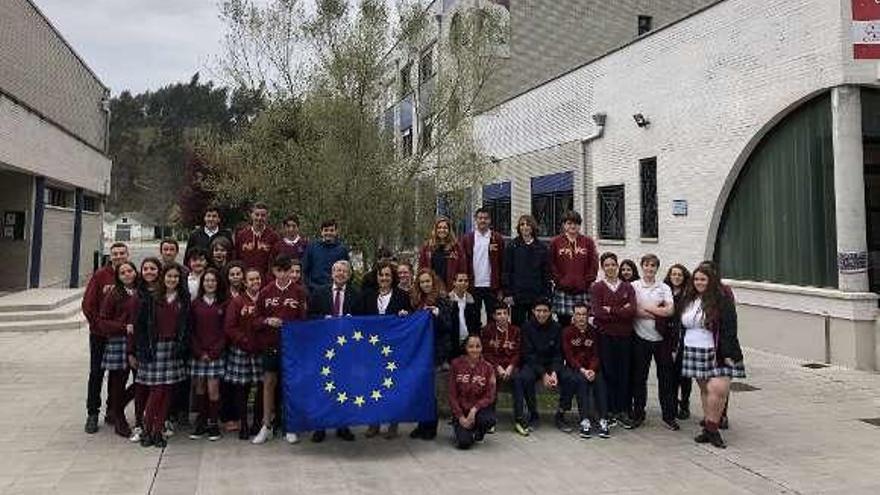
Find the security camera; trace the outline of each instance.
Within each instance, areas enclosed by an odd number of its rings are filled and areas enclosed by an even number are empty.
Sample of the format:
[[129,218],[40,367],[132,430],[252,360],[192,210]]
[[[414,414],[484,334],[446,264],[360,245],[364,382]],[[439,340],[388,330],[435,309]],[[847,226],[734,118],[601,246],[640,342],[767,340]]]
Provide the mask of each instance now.
[[593,121],[596,126],[602,127],[605,125],[607,116],[605,113],[596,113],[591,116]]
[[633,114],[633,118],[638,127],[643,128],[649,126],[650,122],[643,114],[639,113],[638,113],[634,115]]

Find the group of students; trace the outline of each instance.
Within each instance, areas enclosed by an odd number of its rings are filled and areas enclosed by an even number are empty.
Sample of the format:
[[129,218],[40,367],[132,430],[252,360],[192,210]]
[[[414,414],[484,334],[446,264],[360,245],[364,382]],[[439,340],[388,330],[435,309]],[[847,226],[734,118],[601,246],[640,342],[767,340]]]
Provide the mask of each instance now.
[[[221,228],[219,210],[210,207],[204,216],[205,224],[190,235],[183,266],[176,262],[179,248],[175,240],[160,243],[160,258],[145,258],[139,268],[129,262],[126,244],[111,245],[109,265],[97,271],[89,282],[82,306],[90,328],[91,359],[85,431],[97,432],[104,371],[108,373],[106,422],[120,435],[146,446],[164,446],[175,428],[187,427],[192,409],[198,413],[190,438],[220,439],[222,428],[258,445],[270,440],[279,429],[290,444],[298,442],[298,432],[284,432],[278,421],[280,329],[285,321],[353,315],[401,315],[428,310],[434,319],[435,365],[446,385],[456,446],[466,449],[494,431],[498,388],[509,386],[513,396],[514,430],[526,436],[539,424],[536,385],[559,393],[554,421],[559,430],[608,438],[612,427],[636,428],[644,422],[650,361],[655,361],[663,423],[672,430],[680,429],[676,419],[688,418],[691,378],[699,383],[704,416],[696,441],[724,447],[722,436],[730,378],[744,377],[743,357],[736,335],[736,315],[732,292],[723,285],[711,261],[700,264],[691,275],[683,265],[672,265],[664,282],[657,279],[659,260],[654,254],[641,257],[642,278],[633,262],[619,262],[613,253],[597,254],[593,240],[581,233],[581,217],[576,211],[564,214],[561,233],[546,244],[538,238],[536,221],[526,214],[517,221],[517,235],[508,241],[492,229],[489,212],[481,208],[474,213],[474,230],[457,239],[449,219],[439,217],[419,252],[417,268],[381,249],[378,259],[357,288],[353,281],[348,248],[341,242],[335,220],[322,222],[319,239],[309,241],[300,235],[297,216],[285,217],[280,236],[269,226],[267,206],[258,202],[250,210],[250,223],[233,234]],[[437,436],[437,420],[419,423],[409,437],[430,440]],[[369,425],[366,437],[399,435],[396,423],[382,431],[380,425]],[[123,411],[134,399],[135,425],[132,430]],[[350,428],[338,428],[335,435],[348,442],[356,439]],[[574,427],[567,419],[575,401],[580,419]],[[315,430],[311,441],[322,442],[327,433]],[[254,396],[253,419],[248,422],[248,401]]]

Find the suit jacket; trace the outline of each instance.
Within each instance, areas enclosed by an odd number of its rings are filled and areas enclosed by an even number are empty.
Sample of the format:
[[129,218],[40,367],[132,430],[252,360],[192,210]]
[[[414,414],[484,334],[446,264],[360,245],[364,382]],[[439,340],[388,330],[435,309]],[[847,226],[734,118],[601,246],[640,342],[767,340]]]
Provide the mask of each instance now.
[[[308,307],[308,313],[310,318],[321,318],[332,314],[334,294],[332,290],[333,284],[322,286],[310,293]],[[345,315],[358,315],[363,314],[363,301],[361,293],[354,285],[349,282],[345,287],[342,314]]]
[[[392,288],[391,298],[386,309],[385,315],[396,315],[399,311],[404,310],[408,312],[412,312],[409,294],[398,288]],[[366,315],[378,315],[378,290],[371,288],[363,290],[362,297],[362,307],[361,314]]]

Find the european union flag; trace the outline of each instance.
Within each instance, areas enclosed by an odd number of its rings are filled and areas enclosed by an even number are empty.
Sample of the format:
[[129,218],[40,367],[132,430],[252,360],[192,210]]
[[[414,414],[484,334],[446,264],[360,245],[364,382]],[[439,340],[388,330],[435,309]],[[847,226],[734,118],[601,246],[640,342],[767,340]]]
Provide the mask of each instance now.
[[427,311],[421,311],[406,317],[390,316],[344,317],[284,324],[282,338],[282,380],[286,431],[305,431],[366,424],[427,421],[436,420],[436,404],[434,390],[432,319]]

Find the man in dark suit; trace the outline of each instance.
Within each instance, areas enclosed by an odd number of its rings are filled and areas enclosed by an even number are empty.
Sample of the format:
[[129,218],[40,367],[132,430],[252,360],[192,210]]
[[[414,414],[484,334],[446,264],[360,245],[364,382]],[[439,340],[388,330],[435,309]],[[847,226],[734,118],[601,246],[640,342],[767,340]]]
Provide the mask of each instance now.
[[[346,260],[340,260],[333,263],[331,273],[332,283],[321,287],[311,292],[308,305],[309,317],[314,318],[328,318],[348,316],[361,314],[363,305],[360,291],[350,282],[351,276],[351,264]],[[337,436],[346,441],[352,441],[356,438],[347,426],[336,430]],[[316,430],[312,436],[312,441],[318,443],[324,441],[327,433],[323,430]]]
[[[208,258],[211,259],[210,245],[213,240],[220,236],[227,238],[231,244],[233,241],[233,235],[229,230],[221,227],[221,219],[218,207],[209,206],[206,210],[204,216],[204,226],[198,227],[190,234],[184,259],[188,259],[190,251],[195,248],[199,248],[208,253]],[[234,253],[227,253],[230,259],[234,256]]]

